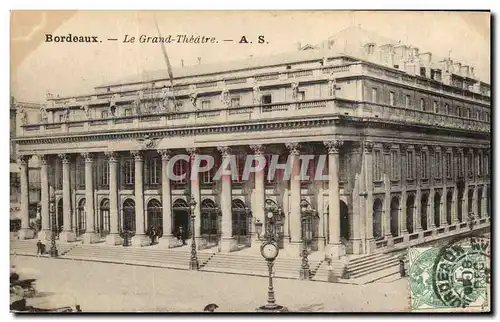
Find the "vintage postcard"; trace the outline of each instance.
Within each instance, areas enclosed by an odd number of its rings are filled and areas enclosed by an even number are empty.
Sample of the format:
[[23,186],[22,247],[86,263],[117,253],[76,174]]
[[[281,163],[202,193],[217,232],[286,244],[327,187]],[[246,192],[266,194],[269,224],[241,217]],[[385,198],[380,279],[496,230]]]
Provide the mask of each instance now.
[[491,160],[490,12],[358,11],[11,11],[10,194],[10,312],[288,312],[490,312]]

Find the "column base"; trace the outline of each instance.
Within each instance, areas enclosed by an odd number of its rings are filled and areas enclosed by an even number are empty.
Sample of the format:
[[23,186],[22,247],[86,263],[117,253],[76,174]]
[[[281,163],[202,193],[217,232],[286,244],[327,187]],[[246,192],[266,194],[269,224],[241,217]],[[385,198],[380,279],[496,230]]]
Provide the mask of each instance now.
[[164,246],[168,248],[176,247],[178,242],[178,239],[172,235],[169,235],[165,236],[161,236],[163,237],[159,239],[158,242],[162,247]]
[[287,254],[292,257],[301,257],[302,253],[303,243],[299,241],[289,241],[291,242],[284,243],[284,247],[283,251]]
[[150,245],[151,241],[151,239],[147,236],[143,234],[137,234],[131,238],[131,245],[134,247],[141,247]]
[[111,233],[106,236],[106,238],[105,243],[108,245],[122,245],[123,243],[123,241],[119,234],[115,233]]
[[318,251],[322,251],[321,252],[325,250],[326,245],[325,244],[325,238],[323,237],[318,237],[317,240]]
[[343,256],[345,255],[345,248],[343,244],[339,243],[335,244],[328,244],[325,249],[325,256],[327,256],[333,259],[334,260],[338,259]]
[[353,239],[352,242],[352,251],[354,255],[358,255],[363,253],[362,243],[361,239]]
[[373,254],[375,252],[376,248],[376,243],[374,238],[371,238],[366,240],[366,253],[369,254]]
[[76,234],[72,231],[64,231],[59,234],[59,240],[62,242],[72,242],[76,241]]
[[33,239],[34,237],[34,231],[32,229],[28,228],[24,228],[19,231],[19,239],[23,240],[26,239]]
[[96,243],[100,241],[100,237],[97,233],[93,232],[87,232],[83,234],[82,239],[82,240],[84,244],[89,244]]
[[38,236],[37,238],[41,241],[50,241],[51,239],[52,231],[51,233],[50,229],[47,229],[39,231]]
[[223,253],[228,253],[233,251],[238,250],[238,247],[236,239],[232,237],[224,237],[221,239],[220,246],[220,251]]

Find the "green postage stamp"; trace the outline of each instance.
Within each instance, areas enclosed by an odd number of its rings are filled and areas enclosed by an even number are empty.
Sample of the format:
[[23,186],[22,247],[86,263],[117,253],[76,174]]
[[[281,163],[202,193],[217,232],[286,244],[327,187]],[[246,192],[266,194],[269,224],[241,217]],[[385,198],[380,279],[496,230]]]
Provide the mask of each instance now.
[[409,272],[409,279],[411,298],[411,311],[441,311],[445,312],[466,311],[489,311],[490,277],[490,239],[485,237],[472,237],[460,240],[455,240],[445,246],[429,248],[412,248],[408,250]]

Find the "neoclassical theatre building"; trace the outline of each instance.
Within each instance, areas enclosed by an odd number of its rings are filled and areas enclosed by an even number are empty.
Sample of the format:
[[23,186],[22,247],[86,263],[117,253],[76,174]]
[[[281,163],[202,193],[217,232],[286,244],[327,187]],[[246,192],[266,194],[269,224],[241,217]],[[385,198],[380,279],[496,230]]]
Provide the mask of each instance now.
[[[368,253],[393,247],[403,247],[449,236],[469,229],[470,216],[474,217],[475,227],[489,227],[490,205],[491,106],[490,85],[476,78],[473,66],[447,58],[441,59],[410,45],[380,37],[358,27],[349,27],[316,46],[307,45],[292,53],[214,64],[202,64],[174,69],[173,92],[166,71],[154,72],[96,87],[95,92],[85,96],[49,98],[38,119],[24,119],[18,130],[17,146],[21,173],[22,205],[29,205],[27,162],[33,156],[41,163],[41,238],[51,235],[50,201],[53,190],[55,220],[60,240],[121,244],[125,232],[132,232],[132,246],[148,246],[149,240],[146,235],[151,226],[162,232],[159,243],[172,248],[179,233],[190,238],[192,212],[198,248],[217,247],[222,253],[260,246],[255,223],[268,224],[267,212],[274,211],[282,249],[297,257],[304,241],[312,251],[325,252],[333,256]],[[247,155],[279,156],[283,163],[290,157],[298,162],[301,154],[326,155],[325,180],[268,177],[269,166],[242,181],[243,166]],[[177,154],[188,154],[191,161],[181,160],[172,165],[175,173],[189,173],[190,164],[199,154],[212,155],[218,164],[229,155],[236,155],[238,175],[229,180],[214,180],[215,169],[180,180],[170,180],[165,169]],[[30,237],[27,206],[23,206],[21,237]],[[311,174],[316,165],[316,159],[309,163]],[[197,203],[191,208],[191,198]]]

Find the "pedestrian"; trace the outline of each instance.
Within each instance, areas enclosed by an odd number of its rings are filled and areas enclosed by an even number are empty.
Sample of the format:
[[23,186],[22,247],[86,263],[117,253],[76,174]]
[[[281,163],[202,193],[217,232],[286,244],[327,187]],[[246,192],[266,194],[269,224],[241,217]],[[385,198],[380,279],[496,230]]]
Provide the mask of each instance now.
[[179,227],[178,235],[178,239],[181,243],[181,245],[184,245],[184,231],[182,226]]
[[42,252],[42,247],[43,245],[39,239],[36,245],[37,245],[37,257],[44,254]]

